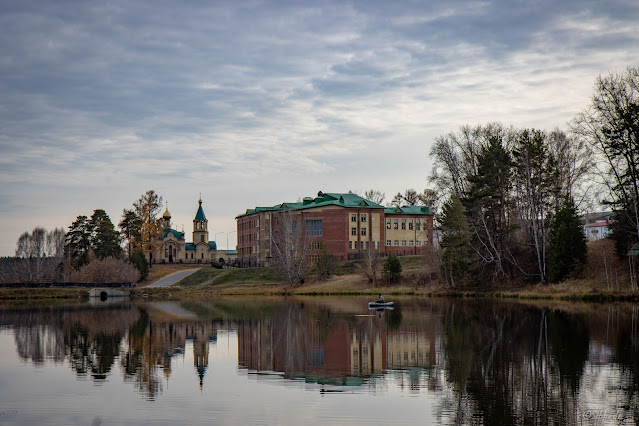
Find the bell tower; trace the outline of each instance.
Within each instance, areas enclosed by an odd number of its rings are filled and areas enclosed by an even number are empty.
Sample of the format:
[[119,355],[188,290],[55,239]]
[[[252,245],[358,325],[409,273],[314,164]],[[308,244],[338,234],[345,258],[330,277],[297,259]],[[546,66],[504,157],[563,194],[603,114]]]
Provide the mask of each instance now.
[[199,203],[199,207],[197,211],[196,215],[193,221],[193,243],[196,245],[203,242],[208,244],[209,239],[208,232],[208,221],[206,218],[202,208],[202,200],[200,195]]
[[171,215],[169,211],[168,210],[168,201],[167,203],[166,209],[165,211],[162,217],[163,217],[163,229],[170,229],[171,227]]

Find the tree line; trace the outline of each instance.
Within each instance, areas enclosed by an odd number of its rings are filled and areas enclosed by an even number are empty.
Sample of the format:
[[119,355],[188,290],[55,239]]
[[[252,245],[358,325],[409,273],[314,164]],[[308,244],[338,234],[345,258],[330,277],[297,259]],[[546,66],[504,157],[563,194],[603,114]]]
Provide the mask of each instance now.
[[62,228],[47,232],[43,227],[36,227],[31,233],[25,232],[18,239],[13,261],[1,277],[3,281],[32,282],[136,282],[148,276],[150,266],[145,255],[155,252],[159,243],[161,220],[158,216],[162,206],[162,198],[153,190],[149,190],[133,203],[131,209],[124,209],[117,229],[104,209],[95,209],[90,217],[79,214],[69,227],[67,232]]
[[524,278],[542,282],[559,281],[579,274],[586,260],[587,252],[585,238],[578,215],[578,208],[594,204],[597,194],[604,193],[603,203],[613,210],[612,236],[619,256],[624,258],[631,246],[639,241],[639,141],[639,68],[628,68],[624,73],[601,76],[597,79],[591,106],[572,120],[568,134],[560,130],[518,129],[497,123],[460,127],[459,131],[439,136],[429,152],[435,164],[429,179],[445,202],[438,218],[442,234],[441,245],[443,249],[441,268],[445,281],[452,285],[469,274],[491,277],[496,280]]

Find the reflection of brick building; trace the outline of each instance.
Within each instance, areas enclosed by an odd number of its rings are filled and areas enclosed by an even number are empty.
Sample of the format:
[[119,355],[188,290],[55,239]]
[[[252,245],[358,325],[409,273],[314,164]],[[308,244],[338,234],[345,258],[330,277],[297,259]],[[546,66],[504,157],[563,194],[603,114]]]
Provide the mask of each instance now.
[[428,367],[435,364],[435,344],[434,339],[428,337],[423,331],[418,330],[390,332],[386,336],[386,358],[389,369],[413,367]]
[[318,254],[323,243],[329,253],[340,260],[359,257],[361,251],[371,248],[385,254],[392,253],[402,255],[422,253],[425,246],[433,243],[433,213],[426,206],[413,206],[386,208],[356,195],[347,193],[324,193],[320,191],[316,198],[307,197],[296,203],[284,203],[271,207],[255,207],[236,217],[238,242],[238,260],[245,265],[269,265],[273,254],[273,244],[279,230],[282,213],[286,211],[292,212],[295,218],[301,220],[302,234],[306,236],[310,248],[309,255],[313,261]]
[[292,322],[281,319],[265,320],[247,320],[238,324],[238,365],[254,370],[282,372],[289,377],[303,377],[341,378],[351,376],[369,376],[381,373],[387,369],[414,367],[427,367],[435,365],[435,339],[423,330],[404,330],[389,332],[382,330],[372,331],[343,324],[333,326],[320,339],[320,328],[315,321],[305,321],[296,316]]

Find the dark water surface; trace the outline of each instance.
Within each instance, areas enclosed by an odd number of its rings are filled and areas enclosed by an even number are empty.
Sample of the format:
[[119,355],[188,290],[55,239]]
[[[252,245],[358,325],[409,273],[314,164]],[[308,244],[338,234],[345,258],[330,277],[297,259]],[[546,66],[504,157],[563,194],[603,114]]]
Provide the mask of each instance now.
[[632,305],[524,303],[491,300],[397,299],[395,310],[371,311],[362,297],[318,298],[301,299],[237,298],[202,301],[99,305],[0,307],[0,424],[383,424],[634,424],[639,422],[639,309]]

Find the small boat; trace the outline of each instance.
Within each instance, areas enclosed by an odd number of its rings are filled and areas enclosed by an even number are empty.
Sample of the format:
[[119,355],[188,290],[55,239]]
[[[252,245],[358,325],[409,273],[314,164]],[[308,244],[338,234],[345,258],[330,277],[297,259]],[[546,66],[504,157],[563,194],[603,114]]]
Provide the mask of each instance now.
[[369,302],[368,305],[369,308],[378,309],[386,309],[393,308],[394,306],[394,302]]

